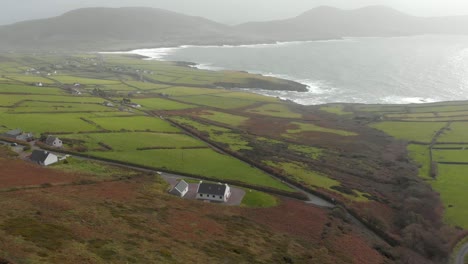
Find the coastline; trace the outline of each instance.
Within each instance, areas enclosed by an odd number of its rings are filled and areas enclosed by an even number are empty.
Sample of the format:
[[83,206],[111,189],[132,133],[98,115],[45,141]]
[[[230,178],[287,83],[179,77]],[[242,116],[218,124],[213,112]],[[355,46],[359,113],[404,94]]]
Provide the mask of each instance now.
[[[240,88],[246,91],[273,97],[278,97],[286,100],[290,100],[302,105],[318,105],[331,103],[370,104],[396,104],[400,105],[405,104],[418,104],[460,100],[452,96],[456,91],[447,94],[447,96],[439,93],[422,93],[416,89],[412,92],[393,93],[387,92],[376,93],[374,99],[357,90],[353,95],[354,90],[341,89],[342,83],[335,84],[333,78],[329,81],[307,78],[307,71],[297,74],[293,71],[285,71],[287,74],[278,74],[282,68],[274,67],[257,67],[263,70],[256,70],[256,64],[249,68],[240,63],[238,68],[235,63],[218,63],[216,66],[216,60],[211,60],[207,57],[202,56],[197,60],[198,55],[194,57],[189,55],[192,51],[180,52],[180,56],[176,54],[172,54],[182,49],[195,48],[195,52],[199,51],[202,54],[210,54],[210,48],[216,48],[213,52],[224,54],[223,49],[240,48],[248,48],[246,49],[241,49],[239,54],[254,54],[258,51],[248,51],[256,48],[290,46],[285,48],[286,50],[293,49],[297,49],[293,45],[298,45],[308,43],[333,42],[358,42],[363,39],[365,44],[367,39],[386,39],[386,37],[373,38],[362,38],[351,37],[347,38],[319,40],[296,41],[280,42],[255,44],[223,45],[185,45],[144,49],[136,49],[128,51],[107,52],[133,55],[145,60],[171,61],[177,63],[181,66],[196,68],[201,70],[218,71],[230,71],[231,68],[235,71],[243,72],[290,81],[303,85],[307,88],[297,93],[287,89],[276,88],[270,89],[260,89],[267,87],[258,86],[236,87],[229,86],[226,88]],[[333,46],[339,45],[350,46],[356,46],[356,44],[330,44]],[[225,51],[229,54],[237,54],[237,51]],[[268,54],[276,52],[274,48],[269,48],[270,52]],[[202,61],[213,62],[215,65],[208,63]],[[207,47],[207,51],[199,50]],[[322,45],[317,43],[318,47],[322,47]],[[387,83],[391,86],[395,83]],[[450,90],[452,86],[446,86]],[[407,85],[412,85],[408,81]],[[315,48],[314,44],[311,48]]]

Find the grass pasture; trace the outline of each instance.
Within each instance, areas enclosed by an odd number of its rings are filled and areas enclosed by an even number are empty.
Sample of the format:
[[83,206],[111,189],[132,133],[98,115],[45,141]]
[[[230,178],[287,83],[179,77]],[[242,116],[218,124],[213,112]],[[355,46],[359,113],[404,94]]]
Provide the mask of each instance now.
[[204,111],[198,116],[200,117],[223,124],[233,126],[240,126],[249,119],[248,117],[240,116],[221,112],[215,111]]
[[137,131],[146,130],[160,132],[180,132],[179,128],[176,128],[166,121],[159,118],[152,117],[146,116],[130,116],[126,117],[109,117],[91,118],[91,120],[100,126],[107,130],[114,131],[128,130],[126,131]]
[[398,139],[409,141],[416,141],[421,142],[430,143],[437,132],[447,124],[444,122],[380,122],[372,125],[372,127],[382,131]]
[[[146,132],[124,132],[122,133],[107,133],[85,134],[76,134],[63,136],[63,138],[67,138],[85,141],[89,149],[95,148],[101,142],[112,147],[113,151],[119,152],[132,151],[143,148],[184,148],[207,147],[207,144],[183,134],[150,133]],[[140,156],[145,154],[141,153]]]
[[13,113],[32,113],[36,112],[43,113],[52,113],[75,112],[116,112],[116,109],[109,108],[97,103],[68,103],[52,102],[54,103],[31,101],[26,101],[17,106],[10,111]]
[[418,165],[419,169],[419,176],[425,179],[433,179],[430,175],[430,166],[431,168],[430,159],[429,146],[412,144],[407,147],[409,154],[410,158]]
[[132,99],[132,103],[133,102],[140,104],[144,109],[151,110],[179,110],[193,108],[198,106],[181,103],[170,100],[159,98],[148,98],[146,99]]
[[326,128],[318,126],[313,124],[297,122],[290,123],[298,128],[292,129],[288,129],[287,132],[287,136],[291,135],[292,134],[296,134],[304,132],[310,132],[329,133],[334,134],[342,136],[355,136],[359,135],[353,132],[335,129]]
[[313,171],[309,169],[303,164],[299,163],[283,162],[279,162],[267,161],[266,164],[268,165],[284,171],[291,179],[308,187],[314,189],[322,188],[332,192],[336,193],[345,197],[351,200],[356,201],[364,202],[369,200],[364,196],[364,193],[354,191],[355,195],[351,195],[342,193],[332,188],[332,187],[341,185],[339,182],[321,173]]
[[246,193],[242,201],[241,206],[249,207],[254,208],[262,208],[273,207],[279,204],[277,198],[269,194],[249,189],[245,189],[245,193]]
[[65,84],[73,84],[78,83],[82,85],[112,85],[119,84],[121,83],[117,80],[110,80],[100,79],[86,78],[67,75],[58,75],[50,77],[52,78],[58,82]]
[[64,91],[58,88],[52,87],[38,87],[31,85],[6,84],[0,84],[0,94],[31,94],[52,95],[64,95],[65,93]]
[[439,175],[436,182],[435,180],[432,184],[433,188],[441,194],[441,198],[445,205],[445,218],[448,223],[468,229],[468,203],[466,203],[466,191],[468,188],[468,178],[466,172],[468,167],[465,165],[451,165],[439,164]]
[[90,124],[80,119],[83,115],[75,114],[65,114],[61,113],[57,114],[10,114],[6,113],[0,115],[0,123],[11,129],[20,128],[25,131],[30,131],[37,135],[40,133],[49,132],[55,133],[64,132],[91,131],[95,131],[99,129],[95,126]]
[[[423,142],[428,145],[417,145],[411,144],[407,146],[410,158],[419,166],[419,175],[424,179],[428,180],[435,190],[440,193],[441,198],[445,206],[445,219],[447,223],[464,228],[468,228],[468,209],[466,201],[466,189],[468,188],[467,165],[447,164],[440,164],[445,162],[452,163],[468,163],[468,145],[463,144],[468,142],[468,122],[456,122],[467,117],[468,105],[464,102],[455,102],[451,103],[439,103],[431,104],[406,106],[405,112],[386,114],[386,118],[401,119],[411,120],[413,122],[379,122],[371,126],[383,131],[392,136],[402,140]],[[432,150],[433,161],[437,163],[437,178],[434,179],[429,175],[431,166],[429,144],[433,139],[436,133],[451,121],[455,121],[436,139],[437,141]]]
[[451,124],[449,130],[444,133],[438,140],[438,143],[453,142],[467,142],[468,144],[468,122],[456,122]]
[[232,109],[246,107],[255,103],[255,101],[236,98],[230,98],[222,97],[211,95],[197,95],[191,96],[177,97],[177,100],[183,101],[183,102],[206,106],[215,108],[224,109]]
[[226,128],[213,125],[203,124],[191,119],[178,117],[173,119],[180,124],[191,127],[207,135],[209,139],[220,144],[225,146],[229,149],[233,151],[249,150],[253,149],[249,146],[249,142],[243,138],[241,134],[232,131]]
[[6,75],[6,77],[8,80],[12,80],[16,81],[20,83],[32,85],[40,82],[44,84],[52,84],[56,83],[56,81],[36,75],[32,75],[14,74],[10,74]]
[[450,150],[444,150],[436,149],[438,150],[433,150],[433,152],[434,160],[438,162],[461,162],[468,163],[468,149]]
[[331,104],[324,106],[320,107],[320,110],[323,111],[337,115],[343,116],[345,115],[349,115],[353,113],[349,112],[348,112],[344,110],[344,106],[342,105],[336,105]]
[[201,95],[220,94],[227,93],[227,91],[223,89],[205,88],[200,88],[186,87],[177,86],[173,87],[157,90],[157,92],[165,94],[176,97],[179,96],[184,96]]
[[301,118],[302,116],[301,114],[291,111],[287,106],[280,104],[266,104],[252,109],[248,109],[247,112],[262,115],[277,117],[284,118]]
[[175,171],[197,175],[201,175],[212,178],[214,180],[230,180],[244,182],[250,184],[269,187],[281,190],[290,191],[294,191],[279,181],[274,179],[265,173],[229,156],[218,153],[211,149],[169,149],[167,150],[131,151],[121,152],[90,152],[91,155],[106,158],[127,162],[150,167],[157,169]]

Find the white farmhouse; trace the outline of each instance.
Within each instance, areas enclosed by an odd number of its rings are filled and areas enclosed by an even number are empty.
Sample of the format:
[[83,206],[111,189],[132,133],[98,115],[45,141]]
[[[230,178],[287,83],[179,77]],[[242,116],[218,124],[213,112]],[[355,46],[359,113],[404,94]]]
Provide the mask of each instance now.
[[230,187],[226,184],[222,184],[220,183],[216,184],[212,183],[208,183],[200,182],[198,186],[196,198],[202,200],[206,200],[220,202],[227,202],[227,201],[231,195],[231,191]]
[[43,166],[47,166],[58,162],[60,160],[59,159],[56,155],[46,151],[42,150],[34,150],[30,158],[31,160],[32,161],[38,164]]

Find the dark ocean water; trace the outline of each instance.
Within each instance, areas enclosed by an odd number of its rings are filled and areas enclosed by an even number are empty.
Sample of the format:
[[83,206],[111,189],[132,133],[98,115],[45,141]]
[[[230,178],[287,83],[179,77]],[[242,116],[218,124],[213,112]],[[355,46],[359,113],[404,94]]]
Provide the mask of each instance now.
[[288,92],[254,91],[262,94],[290,99],[302,104],[318,104],[334,102],[363,103],[417,103],[468,99],[468,36],[418,36],[416,37],[382,38],[348,38],[343,40],[281,43],[276,44],[220,47],[210,46],[201,47],[185,46],[178,48],[135,50],[134,53],[151,57],[155,59],[196,62],[199,68],[215,70],[225,69],[246,71],[290,79],[309,85],[309,91],[305,93]]

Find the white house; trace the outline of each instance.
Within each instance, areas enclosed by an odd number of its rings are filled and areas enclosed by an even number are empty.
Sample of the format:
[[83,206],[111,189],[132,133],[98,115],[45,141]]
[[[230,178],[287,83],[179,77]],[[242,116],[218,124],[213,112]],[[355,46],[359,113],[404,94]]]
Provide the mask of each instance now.
[[231,191],[230,187],[226,184],[217,183],[219,184],[211,183],[205,183],[201,181],[198,186],[196,198],[202,200],[206,200],[220,202],[227,202],[231,195]]
[[176,195],[180,197],[184,197],[187,192],[188,192],[189,187],[188,183],[183,180],[180,180],[174,187],[170,192],[171,194]]
[[104,106],[109,107],[114,107],[114,104],[110,102],[106,101],[104,101],[103,104]]
[[142,106],[140,104],[134,103],[130,103],[129,106],[135,108],[141,108]]
[[34,150],[30,158],[31,160],[32,161],[40,165],[47,166],[58,162],[60,160],[59,159],[56,155],[46,151],[40,150]]
[[45,142],[47,145],[54,147],[59,148],[63,147],[63,142],[58,138],[54,136],[49,135],[46,139]]

